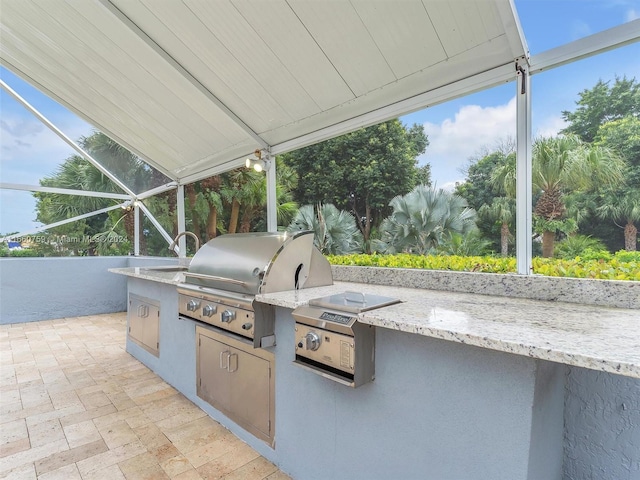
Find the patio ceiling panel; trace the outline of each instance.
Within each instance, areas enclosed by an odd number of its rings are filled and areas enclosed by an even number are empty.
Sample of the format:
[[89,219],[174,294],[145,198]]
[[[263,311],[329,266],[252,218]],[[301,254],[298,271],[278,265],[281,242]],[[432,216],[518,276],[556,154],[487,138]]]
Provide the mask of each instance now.
[[335,135],[349,131],[348,121],[371,115],[384,108],[490,70],[504,68],[526,52],[511,0],[491,0],[468,2],[415,0],[393,1],[335,0],[330,2],[299,0],[218,0],[212,3],[199,0],[156,1],[152,0],[3,0],[1,62],[172,177],[196,179],[241,165],[243,157],[266,144],[296,146],[296,139],[329,130]]

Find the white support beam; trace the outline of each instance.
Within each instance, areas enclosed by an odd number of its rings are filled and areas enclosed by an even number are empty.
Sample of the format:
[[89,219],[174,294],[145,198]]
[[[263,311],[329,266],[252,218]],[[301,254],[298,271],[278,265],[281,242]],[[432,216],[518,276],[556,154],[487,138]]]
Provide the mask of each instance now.
[[527,62],[523,61],[518,67],[519,71],[516,91],[517,106],[516,165],[516,259],[517,273],[523,275],[529,275],[533,273],[532,262],[532,166],[531,143],[531,85]]
[[125,194],[87,191],[52,187],[48,187],[22,184],[0,183],[0,189],[40,192],[69,195],[116,199],[125,200],[132,200],[132,196]]
[[81,148],[71,139],[67,136],[37,110],[24,99],[0,78],[0,86],[44,124],[80,155],[116,184],[120,188],[135,199],[135,193],[130,189],[121,181]]
[[140,256],[140,214],[139,202],[133,202],[134,208],[134,256]]
[[[179,185],[176,192],[177,200],[177,229],[179,233],[186,231],[185,201],[184,190],[184,185]],[[186,258],[186,240],[185,235],[182,235],[179,240],[178,246],[179,250],[179,258]]]
[[167,191],[172,190],[177,188],[178,184],[177,182],[171,182],[149,190],[137,195],[135,199],[142,200],[154,196]]
[[530,62],[530,73],[535,74],[550,69],[610,50],[640,41],[640,19],[634,20],[601,32],[594,34],[532,56]]
[[104,125],[89,117],[83,112],[77,109],[54,92],[43,85],[32,77],[26,74],[19,68],[4,58],[0,57],[0,64],[49,97],[76,115],[84,120],[119,144],[127,149],[132,153],[136,155],[146,163],[165,175],[170,179],[177,180],[176,175],[156,162],[147,157],[119,136],[114,134],[111,130]]
[[272,145],[270,151],[273,156],[291,151],[335,137],[354,130],[376,124],[460,97],[504,83],[515,80],[514,63],[510,63],[464,79],[392,104],[373,111],[296,138],[292,140]]
[[121,11],[108,0],[99,0],[99,2],[134,33],[138,37],[145,43],[199,91],[213,103],[242,130],[263,148],[267,148],[268,144],[248,125],[230,109],[217,97],[210,91],[196,78],[171,56],[146,33],[133,22]]
[[1,239],[3,241],[25,236],[31,235],[37,233],[69,223],[113,210],[126,207],[129,203],[128,201],[120,204],[105,208],[64,220],[39,227],[29,231],[11,235],[6,236]]
[[276,182],[277,184],[276,175],[276,166],[275,157],[271,157],[268,152],[265,159],[267,168],[266,167],[267,211],[267,232],[277,232],[277,203]]
[[167,242],[169,246],[173,241],[171,237],[157,220],[142,202],[137,202],[139,207],[144,213]]

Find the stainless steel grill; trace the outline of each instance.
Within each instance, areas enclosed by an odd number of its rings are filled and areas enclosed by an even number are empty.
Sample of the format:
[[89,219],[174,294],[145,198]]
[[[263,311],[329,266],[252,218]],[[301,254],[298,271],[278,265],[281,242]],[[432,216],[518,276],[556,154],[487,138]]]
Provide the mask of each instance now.
[[259,294],[329,285],[333,283],[330,264],[313,244],[313,232],[294,233],[258,233],[222,235],[211,240],[201,247],[191,261],[188,272],[185,272],[185,282],[178,286],[180,315],[201,321],[252,340],[255,348],[275,345],[274,326],[274,306],[255,302],[255,295]]
[[356,292],[345,292],[338,294],[310,300],[309,305],[296,308],[292,313],[296,321],[295,328],[295,363],[309,370],[343,384],[356,387],[373,380],[375,376],[375,327],[357,322],[358,313],[398,303],[400,299]]

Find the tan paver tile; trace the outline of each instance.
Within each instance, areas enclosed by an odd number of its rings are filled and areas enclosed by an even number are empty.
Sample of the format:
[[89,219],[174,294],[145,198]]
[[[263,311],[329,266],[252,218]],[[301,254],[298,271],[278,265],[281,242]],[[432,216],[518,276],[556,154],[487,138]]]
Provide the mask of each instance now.
[[92,420],[84,420],[86,421],[76,423],[63,427],[64,433],[70,448],[74,448],[100,440],[102,440],[102,437]]
[[47,411],[40,413],[35,414],[31,414],[26,417],[27,425],[28,427],[35,424],[44,422],[49,420],[58,419],[74,413],[84,411],[84,408],[81,406],[71,406],[62,408],[58,410],[54,410],[52,404],[44,404],[45,407],[50,407]]
[[277,471],[265,478],[265,480],[292,480],[291,477],[290,477],[281,471]]
[[79,395],[80,400],[84,405],[86,410],[103,406],[110,405],[111,401],[105,393],[101,391],[96,392],[84,395]]
[[11,390],[3,390],[0,394],[0,404],[9,404],[19,402],[21,402],[20,389],[16,388]]
[[278,468],[272,463],[267,460],[263,457],[260,456],[236,469],[224,477],[224,480],[261,480],[270,475],[278,471]]
[[125,420],[127,423],[131,428],[135,428],[149,424],[151,421],[145,414],[141,414],[139,415],[127,418]]
[[0,478],[35,480],[37,472],[40,479],[124,480],[172,478],[178,480],[195,480],[227,476],[227,480],[269,478],[273,480],[291,480],[287,476],[125,351],[126,331],[126,312],[118,314],[81,317],[0,327],[0,461]]
[[61,424],[63,427],[88,420],[101,417],[113,413],[117,411],[113,405],[107,405],[109,406],[100,407],[95,409],[69,414],[65,416],[60,418]]
[[259,457],[258,453],[246,444],[242,443],[241,445],[235,447],[223,455],[197,468],[197,470],[204,480],[218,480]]
[[105,468],[103,468],[86,473],[82,475],[83,480],[126,480],[126,478],[122,472],[117,464],[115,465],[111,465]]
[[28,436],[23,438],[22,438],[0,445],[0,458],[3,458],[13,454],[27,450],[31,448],[31,445]]
[[118,447],[114,449],[94,456],[78,462],[77,463],[78,468],[83,478],[89,473],[109,466],[118,464],[123,461],[136,456],[146,451],[146,448],[139,442],[138,441]]
[[116,411],[112,413],[98,417],[94,418],[94,423],[99,429],[106,426],[122,421],[124,421],[128,418],[137,416],[143,413],[139,407],[134,407],[121,411]]
[[49,396],[53,405],[55,409],[60,409],[72,406],[83,406],[82,402],[74,390],[67,390],[65,391],[49,392]]
[[159,465],[156,458],[148,452],[146,452],[125,461],[119,463],[118,466],[128,480],[138,479],[143,480],[167,479],[169,478]]
[[180,474],[188,471],[189,470],[195,470],[186,457],[182,455],[177,455],[160,462],[160,465],[162,468],[170,478],[173,478]]
[[165,444],[170,443],[169,439],[166,436],[155,424],[151,423],[133,429],[136,434],[140,440],[146,447],[150,449],[158,447]]
[[121,421],[97,427],[100,434],[111,450],[122,445],[128,444],[138,440],[138,436],[125,421]]
[[206,416],[208,415],[202,410],[195,406],[192,408],[184,409],[184,411],[179,411],[174,415],[159,421],[155,423],[162,431],[170,430]]
[[188,470],[175,476],[176,477],[172,477],[172,480],[201,480],[202,478],[195,468],[194,469],[193,467]]
[[33,447],[27,450],[21,451],[7,456],[0,459],[0,474],[7,471],[23,465],[35,462],[37,460],[58,452],[69,449],[66,440],[59,440],[37,447]]
[[149,451],[156,459],[159,464],[169,459],[179,455],[179,452],[172,443],[166,443],[166,444],[155,447],[149,449]]
[[205,416],[205,417],[183,424],[174,428],[164,430],[164,432],[168,438],[174,441],[194,436],[198,436],[207,435],[211,433],[218,433],[220,434],[229,431],[209,416]]
[[27,424],[31,446],[36,447],[59,440],[67,440],[60,424],[59,420],[57,418],[37,423],[30,423],[27,419]]
[[38,474],[38,480],[83,480],[75,464],[71,464],[50,472],[42,474]]
[[28,431],[26,425],[26,421],[23,419],[18,419],[10,422],[3,423],[0,429],[0,446],[23,438],[28,438]]
[[233,435],[224,435],[226,436],[221,436],[212,442],[189,452],[184,453],[192,465],[197,469],[203,465],[228,453],[241,445],[243,443]]
[[3,472],[0,471],[0,479],[5,480],[36,480],[36,475],[35,468],[32,462],[28,464],[22,465],[11,470]]
[[70,465],[74,465],[75,463],[102,453],[108,451],[108,447],[101,438],[100,440],[64,451],[56,453],[35,462],[36,470],[38,476],[61,468]]

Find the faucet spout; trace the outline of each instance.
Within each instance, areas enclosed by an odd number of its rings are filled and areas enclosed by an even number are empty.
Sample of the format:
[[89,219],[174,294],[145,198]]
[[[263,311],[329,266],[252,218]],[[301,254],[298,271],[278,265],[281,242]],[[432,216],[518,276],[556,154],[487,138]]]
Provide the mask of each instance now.
[[169,250],[174,251],[177,245],[179,239],[183,236],[188,235],[192,237],[193,238],[195,243],[196,251],[199,250],[200,246],[200,241],[198,237],[194,233],[187,231],[183,231],[176,236],[173,241],[169,247]]

